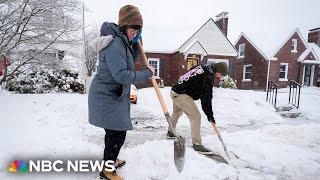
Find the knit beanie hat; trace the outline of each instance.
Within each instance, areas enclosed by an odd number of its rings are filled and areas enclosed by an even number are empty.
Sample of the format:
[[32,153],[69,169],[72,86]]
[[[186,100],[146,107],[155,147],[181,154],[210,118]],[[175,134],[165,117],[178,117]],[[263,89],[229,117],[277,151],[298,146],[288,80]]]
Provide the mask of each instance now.
[[215,72],[222,73],[220,74],[226,75],[228,72],[227,64],[223,62],[219,62],[214,64],[215,68]]
[[136,7],[131,5],[127,5],[123,7],[122,7],[119,12],[119,16],[118,25],[119,27],[130,26],[138,26],[142,27],[143,26],[143,22],[142,15],[141,16],[139,9]]

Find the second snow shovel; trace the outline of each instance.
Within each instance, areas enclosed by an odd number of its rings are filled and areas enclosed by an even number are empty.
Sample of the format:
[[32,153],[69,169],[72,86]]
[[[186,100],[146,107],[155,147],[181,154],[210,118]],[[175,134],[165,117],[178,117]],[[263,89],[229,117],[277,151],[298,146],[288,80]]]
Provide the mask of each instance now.
[[[185,153],[186,147],[185,142],[185,138],[181,136],[178,134],[173,126],[169,112],[166,105],[159,88],[154,76],[152,76],[151,79],[154,89],[156,93],[161,106],[166,119],[169,125],[169,129],[173,134],[176,138],[176,140],[174,142],[174,160],[176,168],[179,172],[182,172],[184,166],[185,158]],[[146,67],[148,67],[148,63],[147,58],[144,51],[140,41],[138,41],[138,48],[142,57],[143,63]]]
[[213,122],[212,124],[213,128],[217,135],[222,145],[228,159],[228,164],[231,164],[236,167],[246,168],[255,169],[254,167],[247,165],[249,164],[248,161],[242,160],[240,160],[240,159],[236,154],[231,151],[230,152],[234,158],[231,159],[228,152],[225,144],[215,124]]
[[213,127],[213,128],[217,135],[222,145],[228,159],[230,160],[230,156],[229,155],[225,144],[222,138],[222,137],[219,132],[215,124],[213,123],[211,123]]

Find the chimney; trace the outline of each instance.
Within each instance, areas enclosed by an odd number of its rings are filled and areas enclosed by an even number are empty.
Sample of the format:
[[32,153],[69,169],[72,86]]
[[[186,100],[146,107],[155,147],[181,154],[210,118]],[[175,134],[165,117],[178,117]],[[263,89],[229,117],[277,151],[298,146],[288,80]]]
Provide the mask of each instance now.
[[318,28],[317,28],[309,30],[308,37],[308,42],[310,43],[314,43],[318,45],[320,48],[320,27]]
[[227,36],[228,24],[228,12],[223,12],[219,13],[217,16],[216,14],[216,19],[215,21],[219,28],[223,31],[226,36]]

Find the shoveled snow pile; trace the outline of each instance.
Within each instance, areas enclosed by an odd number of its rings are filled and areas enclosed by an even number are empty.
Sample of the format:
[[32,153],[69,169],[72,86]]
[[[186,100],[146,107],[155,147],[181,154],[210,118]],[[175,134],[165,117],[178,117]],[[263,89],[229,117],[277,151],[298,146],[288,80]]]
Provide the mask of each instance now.
[[[278,114],[274,112],[274,108],[269,104],[265,101],[265,93],[261,92],[242,90],[225,89],[219,88],[215,88],[213,91],[213,111],[218,125],[226,128],[230,126],[234,127],[255,126],[259,126],[267,124],[278,123],[282,122],[283,118]],[[158,116],[162,116],[162,110],[160,105],[156,97],[155,91],[149,88],[139,90],[139,99],[141,98],[150,97],[143,101],[139,100],[139,107],[142,107],[149,112],[156,113]],[[171,88],[165,87],[167,88],[160,89],[162,94],[166,100],[167,104],[169,110],[172,111],[172,102],[170,96]],[[189,125],[188,117],[184,114],[179,121],[182,125]],[[200,111],[202,115],[202,125],[208,128],[207,119],[203,111]],[[199,99],[196,103],[201,110],[201,104]]]

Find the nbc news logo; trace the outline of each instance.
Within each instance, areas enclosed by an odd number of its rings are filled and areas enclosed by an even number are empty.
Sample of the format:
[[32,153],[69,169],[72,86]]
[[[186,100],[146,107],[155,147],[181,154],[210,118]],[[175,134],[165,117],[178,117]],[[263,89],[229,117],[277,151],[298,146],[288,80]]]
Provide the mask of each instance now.
[[110,172],[114,171],[115,169],[114,165],[114,161],[110,160],[105,161],[91,160],[72,160],[74,161],[69,160],[65,161],[59,160],[50,161],[52,160],[37,160],[35,161],[31,160],[27,161],[19,160],[15,160],[9,164],[9,172],[16,173],[38,172],[91,172],[100,171],[100,172],[104,170]]
[[26,161],[18,160],[13,161],[11,164],[10,162],[9,168],[9,172],[14,172],[25,173],[29,171],[28,165]]

